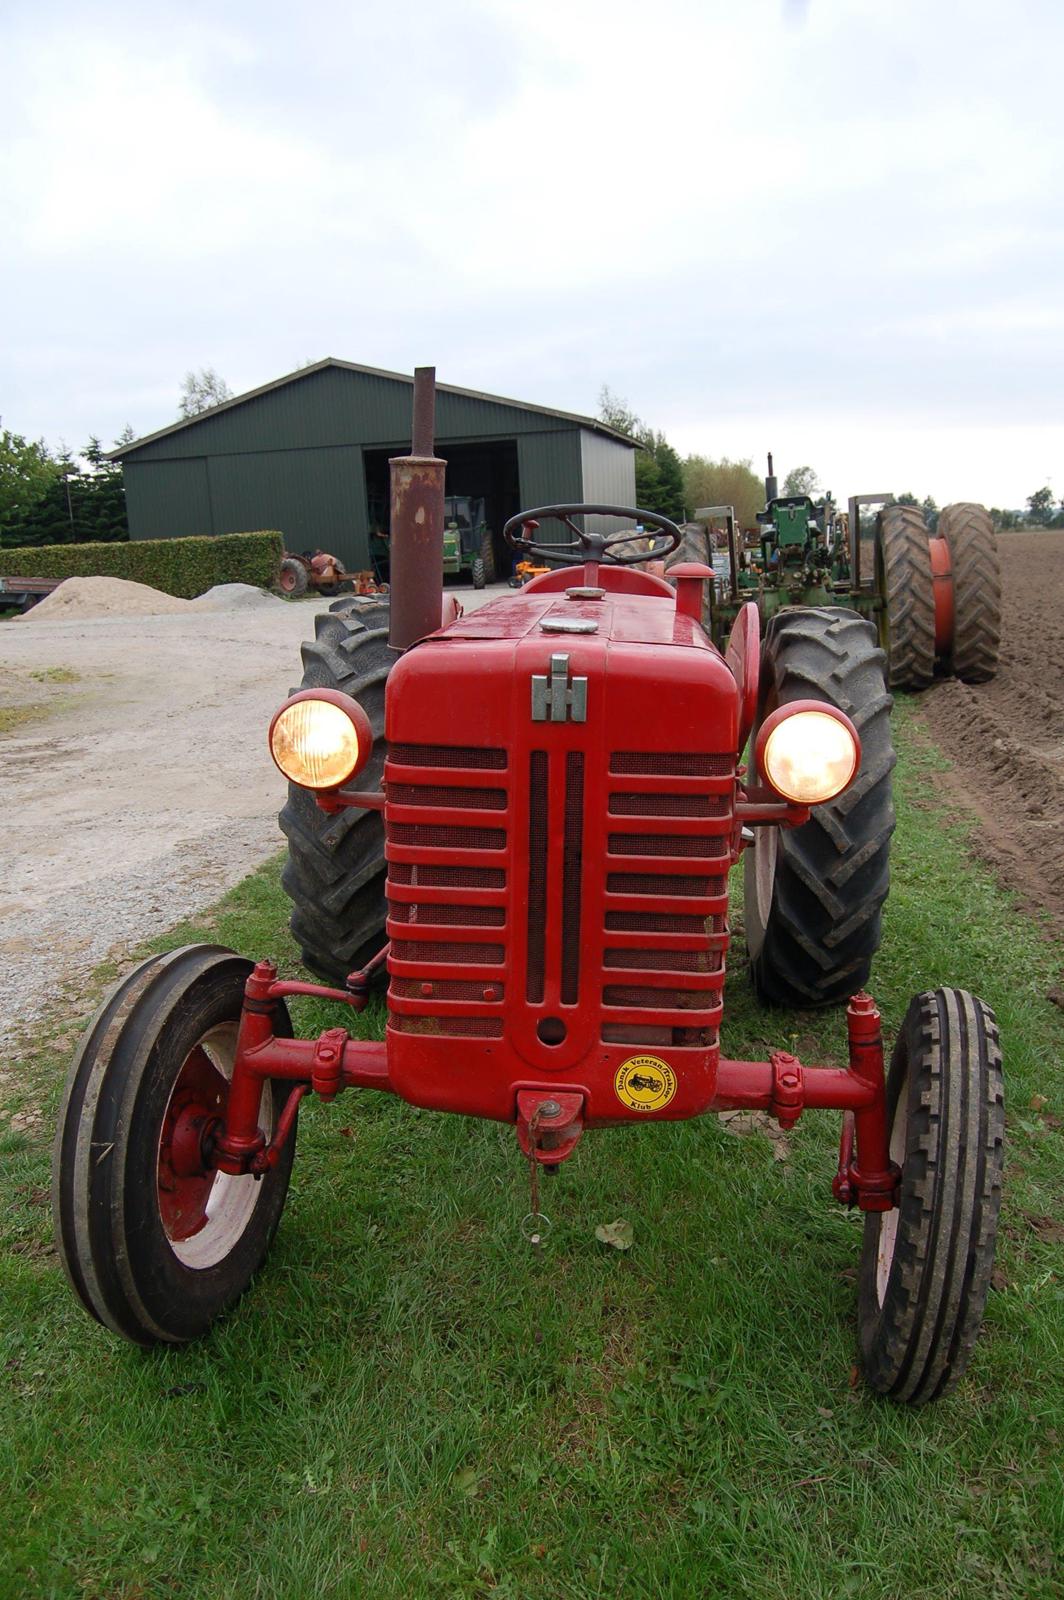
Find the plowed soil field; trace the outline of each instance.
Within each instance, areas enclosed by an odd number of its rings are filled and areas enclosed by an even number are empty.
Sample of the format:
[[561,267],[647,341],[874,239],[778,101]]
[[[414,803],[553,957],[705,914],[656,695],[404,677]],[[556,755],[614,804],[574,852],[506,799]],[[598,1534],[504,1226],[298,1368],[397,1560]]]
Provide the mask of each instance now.
[[1003,624],[999,673],[993,681],[973,687],[946,679],[922,695],[918,706],[934,740],[955,765],[942,779],[960,803],[973,808],[980,823],[975,846],[1028,908],[1048,913],[1057,932],[1064,932],[1064,533],[1005,533],[1000,540],[1003,588]]

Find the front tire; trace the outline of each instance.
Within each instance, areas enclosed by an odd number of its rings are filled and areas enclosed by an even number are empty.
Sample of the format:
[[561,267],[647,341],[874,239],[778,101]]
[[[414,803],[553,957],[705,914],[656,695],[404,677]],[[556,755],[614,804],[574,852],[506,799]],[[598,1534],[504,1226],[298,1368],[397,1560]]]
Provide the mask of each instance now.
[[889,889],[889,851],[895,820],[890,780],[895,759],[890,732],[891,698],[884,684],[884,653],[877,647],[874,628],[854,612],[843,608],[793,609],[776,612],[767,626],[762,654],[759,724],[779,705],[802,699],[822,700],[845,712],[856,725],[862,744],[862,765],[856,781],[838,799],[814,809],[808,822],[793,830],[760,826],[745,853],[745,929],[753,981],[760,1000],[799,1009],[844,1002],[867,983],[872,960],[880,942],[881,910]]
[[[350,807],[332,815],[321,810],[310,792],[292,784],[278,821],[290,844],[281,882],[293,904],[290,923],[307,969],[341,986],[348,975],[366,964],[384,942],[386,920],[384,834],[381,813]],[[356,699],[370,719],[374,741],[373,754],[354,787],[379,791],[383,777],[385,685],[396,654],[388,645],[388,604],[350,597],[315,617],[316,638],[302,647],[304,670],[301,688],[337,688]]]
[[[191,946],[146,960],[111,991],[83,1036],[68,1076],[53,1155],[53,1213],[59,1253],[70,1284],[91,1316],[135,1344],[182,1343],[202,1335],[244,1292],[268,1250],[284,1205],[294,1153],[293,1132],[276,1166],[261,1178],[233,1177],[211,1168],[207,1141],[211,1127],[224,1115],[245,983],[253,963],[217,946]],[[282,1111],[288,1086],[265,1084],[258,1116],[268,1140]],[[287,1011],[277,1006],[276,1032],[291,1037]]]
[[921,1404],[947,1393],[962,1374],[981,1324],[992,1271],[1001,1192],[1004,1126],[1003,1085],[999,1039],[994,1014],[982,1001],[962,990],[939,989],[913,997],[893,1053],[886,1091],[891,1159],[901,1167],[899,1206],[890,1212],[867,1213],[859,1277],[859,1336],[862,1367],[870,1387],[897,1400]]
[[278,583],[278,587],[285,596],[293,599],[302,597],[307,592],[309,581],[306,566],[300,561],[286,556],[281,562]]
[[486,582],[484,562],[479,556],[473,559],[471,570],[472,582],[474,589],[481,590],[485,587]]

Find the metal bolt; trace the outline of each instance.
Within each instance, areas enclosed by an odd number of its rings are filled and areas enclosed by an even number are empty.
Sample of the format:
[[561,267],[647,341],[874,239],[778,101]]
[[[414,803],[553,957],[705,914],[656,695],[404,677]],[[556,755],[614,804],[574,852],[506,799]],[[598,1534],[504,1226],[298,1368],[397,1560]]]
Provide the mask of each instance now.
[[552,1119],[558,1117],[561,1113],[561,1108],[558,1102],[552,1099],[540,1103],[539,1110],[541,1117]]

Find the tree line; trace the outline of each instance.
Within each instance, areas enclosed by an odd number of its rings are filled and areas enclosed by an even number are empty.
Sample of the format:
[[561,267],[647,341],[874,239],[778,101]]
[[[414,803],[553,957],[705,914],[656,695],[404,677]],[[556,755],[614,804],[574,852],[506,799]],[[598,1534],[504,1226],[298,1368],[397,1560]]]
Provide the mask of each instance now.
[[[110,460],[99,438],[95,435],[76,453],[63,446],[55,453],[41,440],[34,441],[7,429],[0,431],[0,548],[127,540],[129,536],[122,468]],[[184,421],[232,397],[232,391],[212,367],[186,373],[179,396],[178,415]],[[132,442],[136,436],[128,424],[111,447],[117,449]]]
[[[64,447],[54,454],[42,440],[32,441],[5,428],[0,434],[0,548],[125,540],[129,537],[121,466],[108,460],[100,439],[93,435],[77,454]],[[114,449],[133,440],[133,430],[128,426],[115,442]]]
[[[712,459],[697,453],[682,459],[663,433],[649,426],[619,397],[604,385],[600,393],[599,420],[641,445],[635,460],[636,498],[639,506],[679,522],[696,517],[697,511],[713,506],[733,506],[740,528],[755,527],[757,514],[764,506],[764,479],[756,473],[751,460]],[[810,466],[799,466],[789,471],[781,487],[781,494],[815,496],[819,488],[817,474]]]
[[[599,419],[641,445],[635,464],[637,505],[675,520],[694,519],[700,509],[718,505],[732,505],[741,528],[752,528],[764,503],[764,479],[755,472],[751,460],[712,459],[696,453],[681,459],[663,433],[649,426],[605,385],[600,392]],[[1027,525],[1064,527],[1064,498],[1057,509],[1053,491],[1047,486],[1027,497],[1027,512],[990,507],[990,519],[1000,532]],[[779,491],[784,495],[806,494],[815,498],[821,491],[817,472],[806,464],[788,471]],[[931,531],[936,531],[940,508],[931,495],[921,499],[909,491],[896,495],[897,503],[920,508]]]

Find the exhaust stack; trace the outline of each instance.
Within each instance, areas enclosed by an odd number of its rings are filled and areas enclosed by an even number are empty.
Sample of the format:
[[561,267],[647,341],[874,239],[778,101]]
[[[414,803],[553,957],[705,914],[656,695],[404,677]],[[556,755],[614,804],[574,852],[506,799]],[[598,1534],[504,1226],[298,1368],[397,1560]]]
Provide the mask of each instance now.
[[774,473],[772,452],[769,452],[767,458],[768,473],[765,479],[765,496],[767,505],[778,496],[778,490],[777,479]]
[[441,626],[443,595],[443,542],[445,461],[434,456],[435,389],[435,367],[414,369],[412,441],[410,454],[390,459],[390,620],[389,645],[401,651]]

